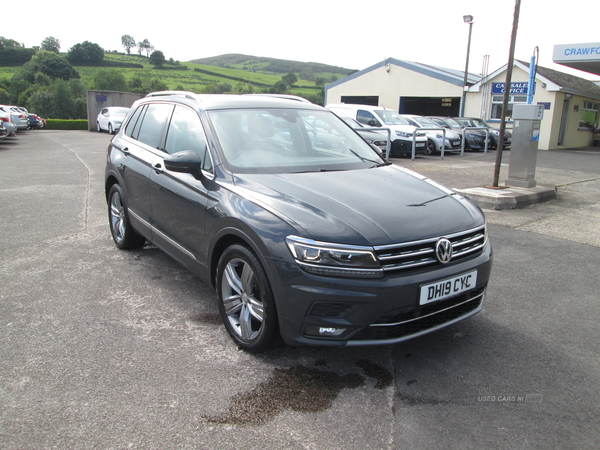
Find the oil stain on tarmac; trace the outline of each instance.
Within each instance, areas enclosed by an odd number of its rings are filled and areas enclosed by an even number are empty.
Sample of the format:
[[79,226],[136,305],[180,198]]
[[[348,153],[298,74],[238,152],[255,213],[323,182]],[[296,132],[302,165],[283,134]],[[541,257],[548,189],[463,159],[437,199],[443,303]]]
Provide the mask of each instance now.
[[[232,397],[228,411],[224,414],[204,418],[211,423],[238,425],[253,425],[264,424],[286,409],[290,409],[297,412],[314,413],[323,411],[331,407],[334,401],[343,389],[353,389],[364,385],[365,377],[357,373],[340,375],[333,372],[299,365],[291,368],[275,368],[271,377],[249,392],[240,393]],[[393,378],[392,374],[382,366],[365,360],[360,360],[355,364],[362,369],[366,375],[377,380],[375,388],[382,389],[392,384]],[[317,361],[316,365],[321,366],[326,365],[321,361]]]

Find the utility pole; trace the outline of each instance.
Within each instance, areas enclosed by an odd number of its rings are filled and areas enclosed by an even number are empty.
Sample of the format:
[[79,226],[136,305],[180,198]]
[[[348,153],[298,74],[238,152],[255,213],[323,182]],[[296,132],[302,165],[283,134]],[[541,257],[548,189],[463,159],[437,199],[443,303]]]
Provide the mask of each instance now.
[[514,16],[509,55],[503,100],[501,114],[502,115],[498,139],[498,143],[496,153],[496,159],[493,182],[493,187],[498,187],[498,183],[500,172],[502,156],[504,137],[506,126],[505,118],[508,105],[508,101],[510,94],[510,88],[514,59],[514,55],[516,40],[521,0],[516,0],[515,7]]

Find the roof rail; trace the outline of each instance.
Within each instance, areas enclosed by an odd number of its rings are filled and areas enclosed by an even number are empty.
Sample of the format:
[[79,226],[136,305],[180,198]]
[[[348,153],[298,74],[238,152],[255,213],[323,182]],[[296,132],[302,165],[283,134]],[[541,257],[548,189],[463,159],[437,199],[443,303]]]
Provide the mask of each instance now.
[[146,97],[151,97],[172,96],[183,96],[190,99],[195,99],[194,93],[186,91],[180,91],[174,90],[172,91],[162,91],[152,92],[147,94]]

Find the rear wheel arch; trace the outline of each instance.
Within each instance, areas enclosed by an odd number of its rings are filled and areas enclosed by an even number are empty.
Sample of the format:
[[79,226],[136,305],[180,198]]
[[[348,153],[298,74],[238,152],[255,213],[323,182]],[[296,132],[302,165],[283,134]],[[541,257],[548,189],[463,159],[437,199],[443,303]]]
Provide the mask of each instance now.
[[119,184],[119,183],[118,179],[113,175],[109,175],[111,176],[108,176],[105,182],[105,196],[108,203],[109,192],[114,184]]

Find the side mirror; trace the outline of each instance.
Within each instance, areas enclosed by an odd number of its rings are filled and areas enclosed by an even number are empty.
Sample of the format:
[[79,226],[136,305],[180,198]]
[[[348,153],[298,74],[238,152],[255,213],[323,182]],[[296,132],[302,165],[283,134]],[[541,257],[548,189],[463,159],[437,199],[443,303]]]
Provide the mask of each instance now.
[[192,175],[197,179],[201,178],[202,170],[201,172],[202,165],[202,161],[198,155],[192,150],[185,150],[166,156],[164,159],[165,168],[170,171],[182,173],[188,173]]

